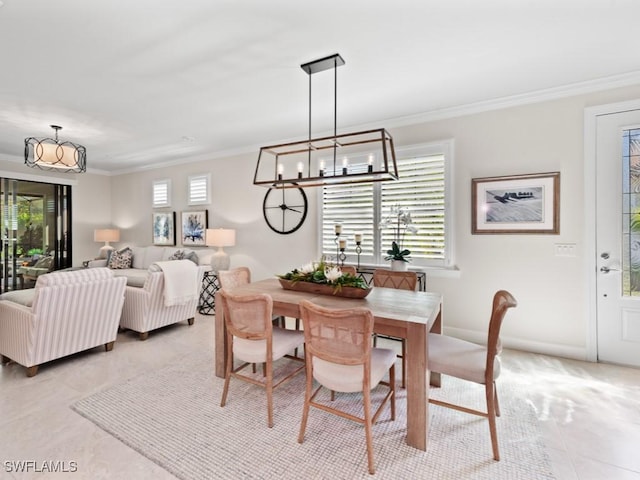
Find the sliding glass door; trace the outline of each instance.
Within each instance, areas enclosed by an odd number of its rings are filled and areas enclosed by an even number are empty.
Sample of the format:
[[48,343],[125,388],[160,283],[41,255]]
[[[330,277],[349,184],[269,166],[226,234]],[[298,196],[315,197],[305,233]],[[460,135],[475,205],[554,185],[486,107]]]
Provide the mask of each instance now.
[[[2,291],[13,290],[33,286],[37,273],[69,267],[71,263],[71,186],[5,178],[0,178],[0,224],[2,228],[2,239],[0,243],[0,282]],[[26,271],[30,267],[36,267],[36,270]]]

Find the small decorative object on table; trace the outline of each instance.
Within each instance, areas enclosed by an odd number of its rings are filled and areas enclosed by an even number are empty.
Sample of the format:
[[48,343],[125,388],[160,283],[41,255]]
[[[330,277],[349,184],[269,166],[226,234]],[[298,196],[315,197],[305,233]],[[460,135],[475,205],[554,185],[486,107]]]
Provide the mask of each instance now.
[[353,298],[365,298],[371,290],[362,278],[346,273],[342,273],[340,267],[327,262],[323,257],[319,262],[314,262],[307,264],[284,275],[278,275],[281,284],[284,289],[294,290]]

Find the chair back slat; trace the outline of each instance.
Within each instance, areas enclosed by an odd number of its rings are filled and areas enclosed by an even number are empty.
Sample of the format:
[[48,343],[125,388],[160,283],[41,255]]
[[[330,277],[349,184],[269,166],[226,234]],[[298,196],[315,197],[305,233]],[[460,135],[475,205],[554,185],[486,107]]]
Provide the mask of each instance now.
[[245,267],[239,267],[232,269],[218,272],[218,278],[220,285],[222,289],[231,289],[237,286],[247,284],[251,282],[251,274],[249,268]]
[[487,344],[487,360],[486,371],[493,376],[493,369],[495,356],[500,354],[502,349],[500,339],[500,332],[503,320],[509,308],[517,307],[517,301],[508,291],[500,290],[495,293],[493,300],[491,318],[489,324]]
[[396,271],[380,269],[375,269],[373,276],[373,283],[374,287],[382,287],[409,290],[416,290],[417,282],[417,272],[401,271]]
[[371,352],[371,343],[370,338],[373,331],[373,315],[368,309],[360,308],[333,310],[316,305],[304,299],[300,304],[300,309],[304,327],[305,341],[305,347],[311,355],[333,363],[348,365],[365,364]]
[[272,335],[272,311],[273,303],[271,297],[267,294],[235,295],[223,289],[220,292],[222,300],[222,307],[224,311],[225,324],[227,329],[233,336],[250,340],[256,340],[268,338]]

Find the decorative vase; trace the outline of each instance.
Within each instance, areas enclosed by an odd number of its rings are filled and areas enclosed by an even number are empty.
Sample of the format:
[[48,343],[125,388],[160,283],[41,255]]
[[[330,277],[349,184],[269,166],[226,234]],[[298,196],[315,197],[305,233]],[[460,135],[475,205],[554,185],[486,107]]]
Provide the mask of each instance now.
[[391,263],[391,270],[394,271],[406,271],[408,267],[408,262],[407,262],[400,260],[392,260]]

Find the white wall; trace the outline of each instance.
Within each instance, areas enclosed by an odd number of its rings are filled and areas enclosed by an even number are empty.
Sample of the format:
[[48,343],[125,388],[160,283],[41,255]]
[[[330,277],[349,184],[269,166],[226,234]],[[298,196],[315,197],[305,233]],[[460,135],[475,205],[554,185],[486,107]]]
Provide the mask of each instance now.
[[[640,98],[640,86],[589,94],[390,129],[397,147],[450,138],[455,140],[454,190],[455,200],[455,255],[460,274],[458,278],[429,276],[427,289],[443,293],[445,332],[480,341],[485,336],[492,294],[499,288],[510,289],[520,304],[508,316],[503,328],[503,340],[506,346],[578,358],[586,358],[588,320],[585,272],[589,264],[583,252],[586,235],[584,220],[583,120],[584,107]],[[245,265],[251,268],[255,280],[265,278],[310,261],[317,253],[317,199],[314,189],[307,189],[310,205],[309,216],[301,229],[290,235],[278,235],[268,228],[262,217],[262,202],[266,189],[251,185],[258,151],[250,154],[115,176],[110,179],[79,176],[79,185],[74,191],[74,259],[95,255],[99,246],[92,241],[93,228],[110,223],[122,229],[122,244],[151,244],[151,186],[153,179],[172,178],[172,210],[177,212],[178,223],[181,211],[190,209],[186,204],[186,188],[188,175],[211,172],[212,200],[208,207],[210,227],[237,228],[237,245],[227,249],[233,266]],[[471,179],[478,177],[547,172],[561,171],[561,223],[559,235],[471,235]],[[577,245],[577,257],[555,257],[555,243],[573,243]],[[110,196],[110,208],[102,201]]]

